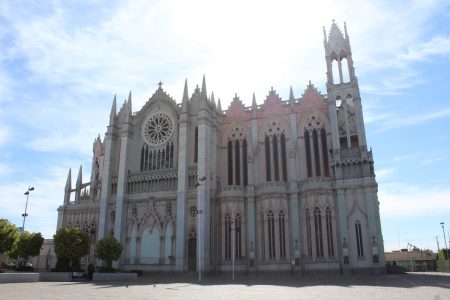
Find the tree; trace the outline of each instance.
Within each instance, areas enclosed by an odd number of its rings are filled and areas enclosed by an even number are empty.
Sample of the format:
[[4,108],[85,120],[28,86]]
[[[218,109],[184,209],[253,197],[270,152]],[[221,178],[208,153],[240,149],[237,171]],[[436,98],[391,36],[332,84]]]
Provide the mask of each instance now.
[[100,259],[105,260],[107,263],[107,267],[108,269],[112,269],[112,261],[116,261],[120,256],[123,250],[123,248],[121,244],[112,236],[108,236],[98,241],[96,245],[96,257]]
[[25,262],[29,259],[27,258],[31,256],[31,257],[39,255],[44,239],[41,234],[42,233],[30,233],[26,231],[19,238],[17,244],[17,248],[18,256],[24,258]]
[[79,268],[79,259],[85,255],[89,254],[89,235],[85,232],[77,228],[60,228],[54,236],[54,242],[55,250],[58,260],[57,264],[57,268],[60,271],[72,271]]
[[6,253],[12,249],[13,245],[18,238],[19,236],[19,231],[16,226],[5,219],[0,219],[0,254]]

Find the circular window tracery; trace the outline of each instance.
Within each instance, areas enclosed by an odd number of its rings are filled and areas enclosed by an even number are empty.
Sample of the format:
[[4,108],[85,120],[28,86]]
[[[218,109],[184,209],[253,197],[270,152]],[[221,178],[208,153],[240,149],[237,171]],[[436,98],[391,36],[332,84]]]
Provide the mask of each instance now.
[[158,146],[163,144],[169,140],[173,133],[173,121],[169,116],[164,113],[156,113],[148,118],[143,127],[143,138],[149,145],[154,146]]

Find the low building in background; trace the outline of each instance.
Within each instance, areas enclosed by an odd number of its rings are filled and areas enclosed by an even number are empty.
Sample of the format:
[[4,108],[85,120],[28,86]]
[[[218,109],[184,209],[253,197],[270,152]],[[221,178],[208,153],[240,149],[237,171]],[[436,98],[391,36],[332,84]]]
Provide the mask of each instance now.
[[402,249],[398,251],[388,252],[385,253],[385,258],[386,264],[391,266],[395,265],[400,266],[405,268],[409,271],[417,272],[418,271],[436,271],[437,267],[436,258],[436,253],[430,250],[421,250],[417,248],[409,252],[408,249]]

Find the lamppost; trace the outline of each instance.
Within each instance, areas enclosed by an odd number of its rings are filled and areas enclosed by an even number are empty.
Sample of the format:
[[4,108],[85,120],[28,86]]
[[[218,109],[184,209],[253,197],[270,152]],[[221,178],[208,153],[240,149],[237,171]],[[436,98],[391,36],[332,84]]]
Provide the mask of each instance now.
[[411,271],[412,273],[413,271],[413,245],[409,243],[408,242],[407,247],[411,253],[410,259]]
[[27,208],[29,197],[30,192],[33,191],[34,191],[34,187],[29,187],[27,191],[23,194],[27,196],[26,199],[25,211],[23,215],[22,213],[23,219],[22,234],[24,233],[25,229],[25,221],[27,216],[28,216],[27,212]]
[[[23,219],[23,223],[22,227],[21,236],[23,236],[25,229],[25,225],[26,217],[28,216],[27,212],[27,208],[29,197],[31,191],[34,191],[34,187],[29,187],[27,191],[23,194],[26,195],[26,201],[25,210],[23,214],[22,215]],[[18,253],[17,262],[17,266],[19,266],[19,259],[20,257]]]
[[231,225],[229,230],[233,232],[233,233],[231,237],[232,263],[232,279],[234,282],[235,276],[235,269],[236,243],[236,233],[239,233],[240,231],[240,227],[236,227],[236,219],[232,219],[234,220],[231,220],[230,225]]
[[444,238],[445,247],[447,255],[447,260],[449,260],[450,259],[449,255],[447,242],[446,239],[445,231],[444,226],[444,222],[441,222],[440,224],[442,227]]
[[[201,270],[202,266],[201,261],[201,250],[202,246],[201,239],[201,227],[202,223],[201,220],[201,216],[204,212],[204,210],[202,209],[197,209],[193,212],[195,216],[199,215],[198,218],[198,227],[197,225],[198,231],[198,276],[198,280],[201,281]],[[206,176],[204,176],[199,179],[198,180],[195,186],[197,189],[197,196],[198,194],[198,188],[202,182],[206,181]],[[198,208],[200,208],[200,201],[198,201]]]

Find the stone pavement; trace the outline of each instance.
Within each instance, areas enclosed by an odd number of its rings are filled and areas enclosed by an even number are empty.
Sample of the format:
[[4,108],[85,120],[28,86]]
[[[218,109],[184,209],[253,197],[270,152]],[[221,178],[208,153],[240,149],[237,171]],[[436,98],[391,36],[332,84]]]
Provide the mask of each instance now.
[[310,277],[270,276],[237,276],[234,283],[228,275],[206,277],[200,284],[197,280],[195,275],[181,277],[168,275],[143,276],[136,281],[130,282],[62,282],[12,283],[0,284],[0,299],[56,299],[60,300],[71,299],[125,299],[129,300],[140,299],[246,299],[341,299],[430,299],[437,300],[450,299],[450,273],[416,273],[401,275],[382,275],[366,276],[362,275],[346,276],[314,276]]

